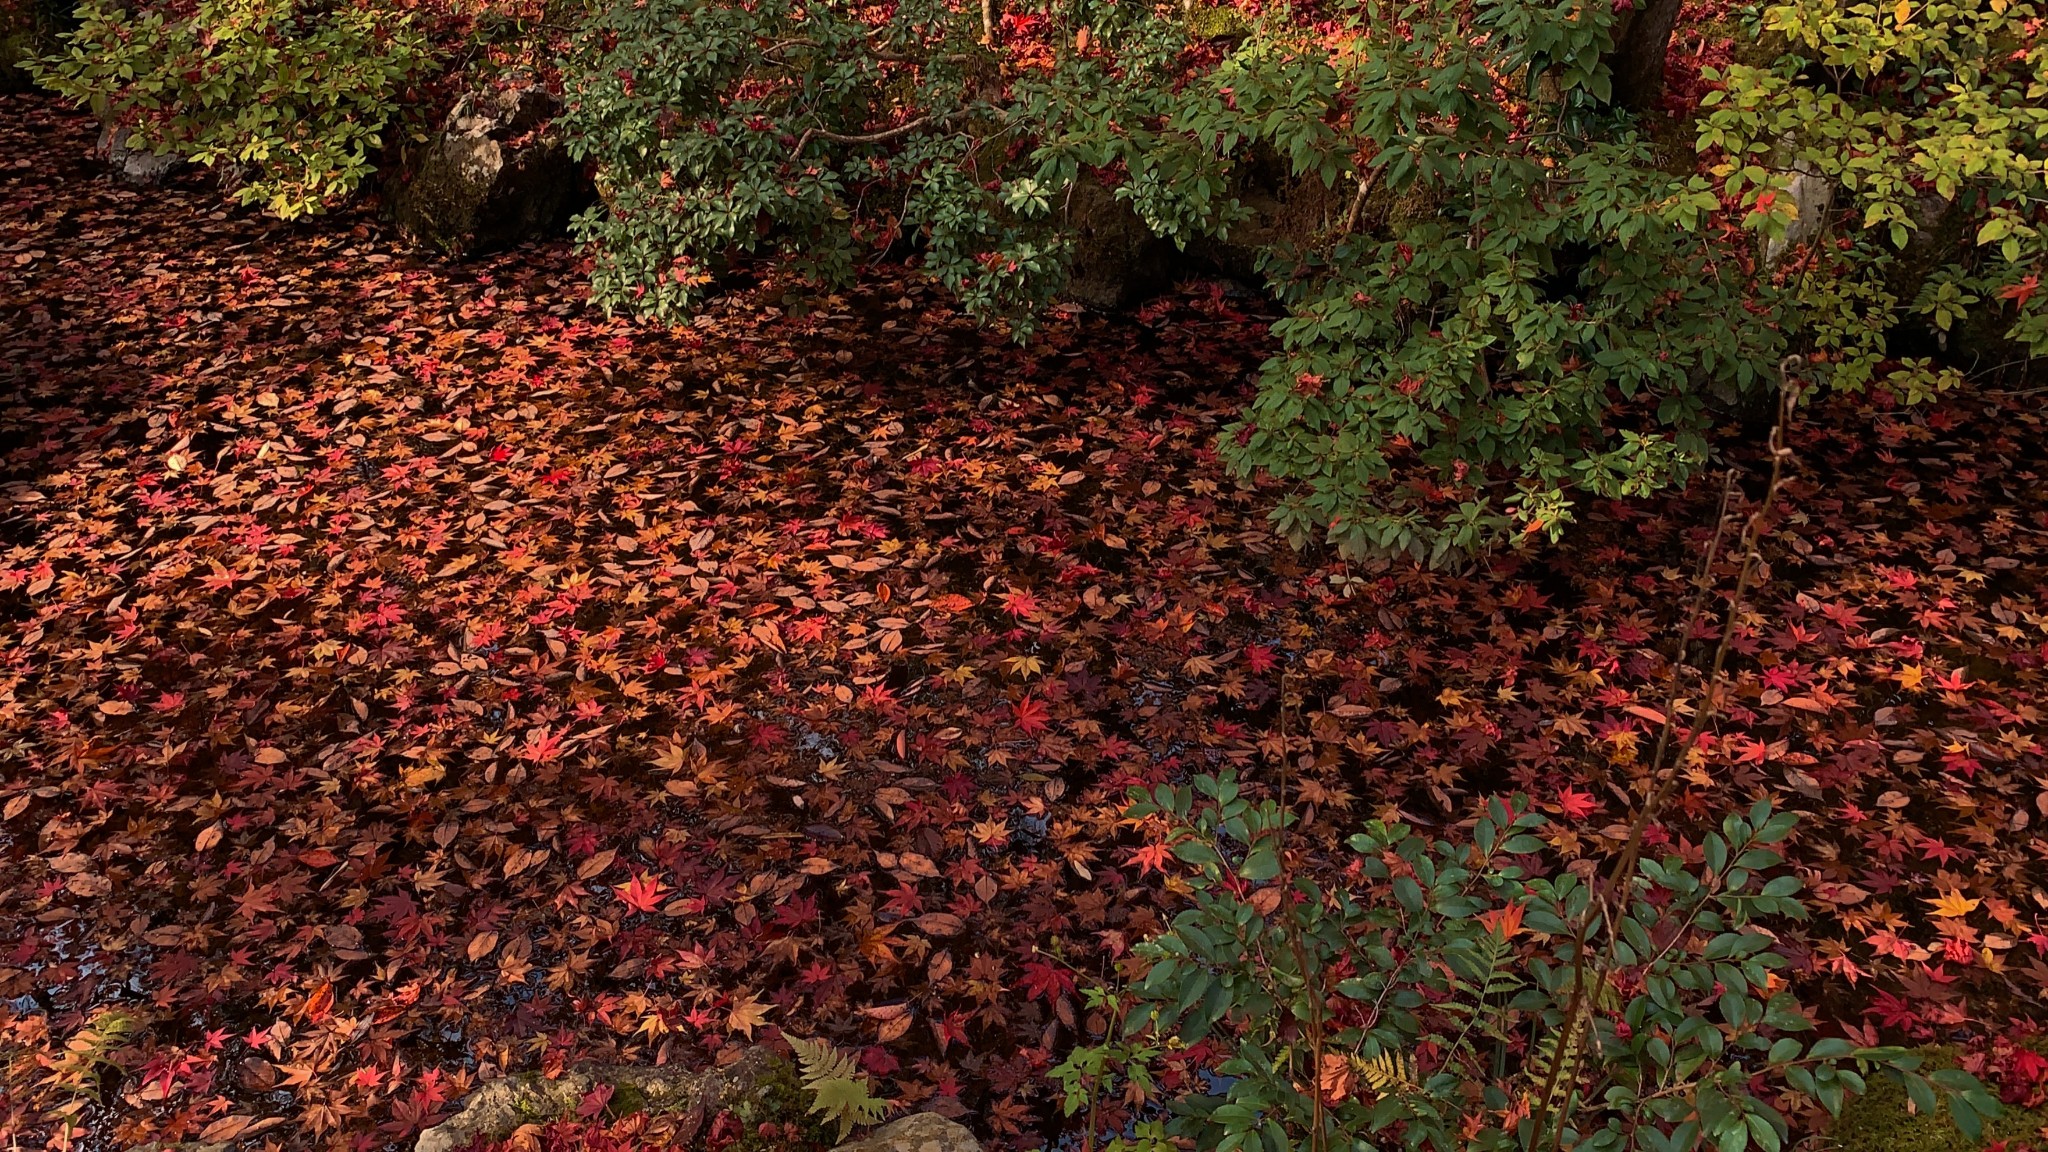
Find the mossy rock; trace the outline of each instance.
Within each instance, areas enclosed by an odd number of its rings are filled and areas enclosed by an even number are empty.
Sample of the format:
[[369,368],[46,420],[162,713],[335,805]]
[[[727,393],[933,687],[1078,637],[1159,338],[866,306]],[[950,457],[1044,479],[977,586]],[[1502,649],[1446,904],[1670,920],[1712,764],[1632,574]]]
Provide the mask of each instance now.
[[[453,1152],[479,1141],[487,1144],[501,1140],[524,1124],[545,1124],[571,1118],[587,1094],[602,1085],[612,1090],[605,1109],[613,1119],[638,1111],[694,1114],[700,1123],[728,1111],[745,1124],[744,1131],[752,1133],[763,1120],[792,1121],[804,1127],[801,1087],[787,1057],[758,1046],[728,1065],[699,1072],[670,1067],[579,1065],[552,1079],[527,1072],[486,1082],[470,1094],[450,1119],[419,1134],[414,1152]],[[735,1152],[758,1152],[743,1140]]]
[[795,1065],[787,1061],[776,1061],[756,1078],[749,1092],[725,1106],[740,1123],[740,1136],[729,1152],[784,1152],[792,1146],[784,1136],[764,1136],[759,1129],[763,1123],[794,1125],[802,1133],[793,1147],[830,1147],[827,1126],[809,1111],[810,1099]]
[[[1932,1114],[1911,1114],[1904,1088],[1890,1079],[1872,1078],[1868,1094],[1849,1100],[1828,1134],[1832,1144],[1842,1152],[1974,1152],[1998,1141],[2041,1144],[2038,1132],[2048,1125],[2048,1107],[2025,1110],[2006,1105],[2000,1117],[1986,1121],[1980,1138],[1973,1141],[1958,1131],[1949,1119],[1945,1105]],[[1952,1047],[1930,1047],[1919,1050],[1923,1057],[1922,1072],[1958,1067],[1959,1051]]]

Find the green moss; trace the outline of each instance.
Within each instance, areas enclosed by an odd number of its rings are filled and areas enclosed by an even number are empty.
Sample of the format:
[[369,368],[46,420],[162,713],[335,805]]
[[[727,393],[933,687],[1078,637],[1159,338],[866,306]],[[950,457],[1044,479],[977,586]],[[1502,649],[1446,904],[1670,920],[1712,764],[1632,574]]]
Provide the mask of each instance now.
[[1186,25],[1191,38],[1201,40],[1241,37],[1248,35],[1253,30],[1250,21],[1232,4],[1224,3],[1212,6],[1194,7],[1186,12]]
[[[780,1061],[755,1083],[754,1089],[728,1109],[740,1123],[740,1136],[730,1152],[789,1152],[794,1149],[830,1147],[833,1142],[819,1119],[808,1111],[810,1099],[793,1064]],[[793,1142],[780,1134],[764,1137],[758,1130],[764,1122],[780,1126],[794,1123],[801,1134]]]
[[[1828,1133],[1839,1152],[1973,1152],[1999,1140],[2023,1142],[2035,1139],[2039,1130],[2048,1125],[2048,1107],[2024,1110],[2008,1106],[2000,1117],[1986,1122],[1981,1140],[1967,1140],[1948,1119],[1945,1108],[1934,1114],[1910,1115],[1903,1087],[1888,1079],[1872,1079],[1870,1092],[1845,1104],[1841,1117]],[[1957,1066],[1958,1050],[1951,1047],[1922,1048],[1922,1072]]]
[[[556,1119],[556,1111],[538,1098],[523,1091],[512,1094],[509,1106],[522,1123],[542,1123]],[[531,1073],[522,1073],[518,1078],[528,1085],[536,1085],[544,1082],[541,1077]]]
[[649,1103],[649,1099],[646,1093],[635,1085],[622,1083],[616,1086],[612,1095],[606,1105],[607,1115],[613,1118],[619,1118],[647,1110]]

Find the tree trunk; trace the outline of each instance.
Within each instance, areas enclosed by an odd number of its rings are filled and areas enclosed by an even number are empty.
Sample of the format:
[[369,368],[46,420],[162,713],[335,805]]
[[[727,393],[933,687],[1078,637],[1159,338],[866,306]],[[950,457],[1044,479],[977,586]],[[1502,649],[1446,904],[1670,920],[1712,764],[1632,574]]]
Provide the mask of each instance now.
[[1683,0],[1639,0],[1639,6],[1626,14],[1617,29],[1616,44],[1609,57],[1614,103],[1641,115],[1658,110],[1664,86],[1664,73],[1667,50]]

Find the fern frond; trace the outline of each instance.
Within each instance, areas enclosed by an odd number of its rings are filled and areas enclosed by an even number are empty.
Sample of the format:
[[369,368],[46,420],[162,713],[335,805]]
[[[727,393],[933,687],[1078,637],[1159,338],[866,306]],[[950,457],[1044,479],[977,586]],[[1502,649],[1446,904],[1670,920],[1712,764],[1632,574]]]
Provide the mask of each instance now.
[[875,1123],[887,1112],[890,1102],[873,1096],[869,1079],[859,1069],[852,1056],[839,1050],[828,1042],[784,1035],[799,1059],[803,1087],[812,1095],[811,1111],[839,1124],[839,1140],[843,1142],[855,1126]]
[[71,1037],[60,1056],[46,1065],[48,1074],[41,1083],[98,1101],[98,1085],[101,1066],[111,1064],[113,1053],[140,1031],[143,1023],[139,1017],[119,1009],[108,1008],[96,1012],[87,1024]]
[[827,1041],[784,1035],[799,1059],[801,1072],[807,1088],[824,1079],[849,1079],[862,1077],[852,1055],[839,1050]]
[[[1534,1057],[1529,1064],[1530,1083],[1534,1094],[1540,1094],[1545,1084],[1550,1081],[1553,1068],[1569,1067],[1576,1062],[1577,1053],[1583,1042],[1587,1029],[1583,1026],[1573,1030],[1571,1044],[1560,1046],[1559,1042],[1563,1035],[1562,1029],[1546,1033],[1537,1042]],[[1565,1076],[1560,1075],[1547,1100],[1541,1102],[1545,1110],[1555,1110],[1560,1099],[1568,1099],[1575,1088]]]
[[1383,1051],[1373,1056],[1361,1058],[1356,1065],[1359,1079],[1378,1094],[1385,1095],[1394,1090],[1415,1090],[1420,1086],[1412,1056],[1404,1051]]

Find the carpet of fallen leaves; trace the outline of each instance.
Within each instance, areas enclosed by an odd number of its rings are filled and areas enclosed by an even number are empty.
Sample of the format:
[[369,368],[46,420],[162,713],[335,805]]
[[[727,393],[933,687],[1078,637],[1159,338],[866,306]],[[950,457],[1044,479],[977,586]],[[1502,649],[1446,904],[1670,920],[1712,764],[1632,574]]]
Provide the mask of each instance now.
[[[1386,812],[1447,826],[1481,793],[1520,787],[1561,818],[1552,840],[1568,858],[1609,853],[1643,774],[1691,568],[1711,528],[1714,484],[1651,504],[1594,506],[1563,548],[1452,574],[1295,553],[1265,528],[1269,496],[1228,481],[1209,449],[1265,345],[1258,300],[1192,289],[1120,322],[1064,313],[1024,350],[975,328],[897,271],[822,303],[759,284],[675,334],[592,315],[566,245],[447,267],[396,250],[368,215],[287,226],[231,211],[197,178],[155,193],[116,189],[88,158],[89,124],[27,99],[0,106],[0,1048],[0,1138],[38,1143],[50,1109],[84,1100],[88,1147],[243,1136],[246,1146],[379,1148],[403,1143],[484,1075],[584,1061],[697,1061],[783,1026],[849,1047],[903,1104],[961,1115],[1000,1147],[1036,1146],[1055,1114],[1041,1073],[1089,1022],[1077,998],[1172,906],[1144,829],[1118,821],[1123,788],[1231,765],[1270,781],[1283,755],[1319,829]],[[1973,394],[1913,412],[1867,398],[1809,409],[1766,583],[1738,636],[1739,705],[1714,731],[1659,841],[1680,848],[1726,805],[1766,795],[1808,814],[1793,845],[1818,915],[1784,937],[1828,1028],[1902,1039],[1988,1035],[2037,1010],[2048,975],[2048,773],[2039,741],[2048,631],[2048,435],[2034,397]],[[1282,674],[1302,703],[1280,727]]]

